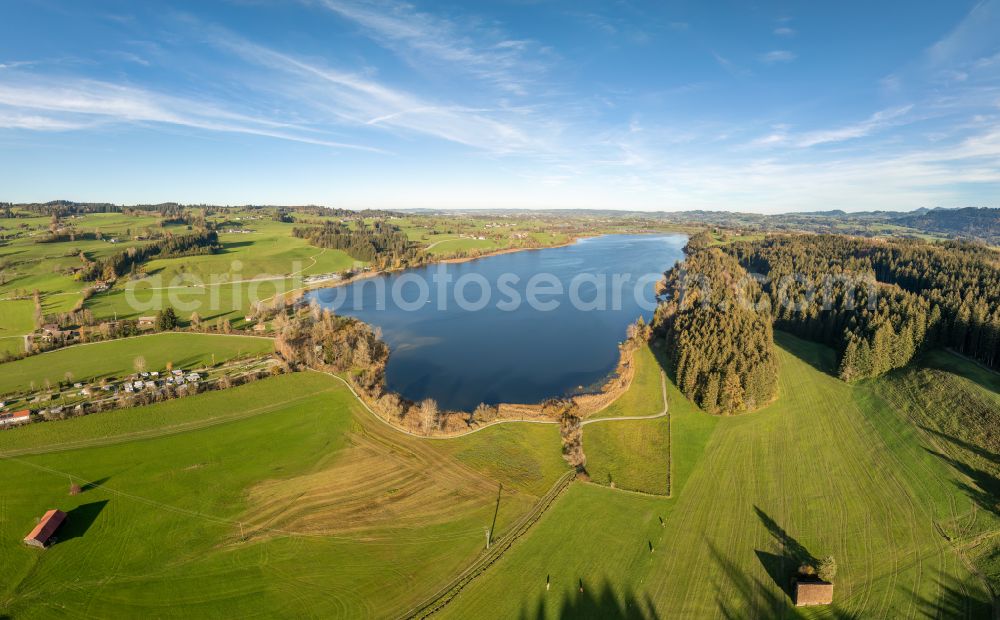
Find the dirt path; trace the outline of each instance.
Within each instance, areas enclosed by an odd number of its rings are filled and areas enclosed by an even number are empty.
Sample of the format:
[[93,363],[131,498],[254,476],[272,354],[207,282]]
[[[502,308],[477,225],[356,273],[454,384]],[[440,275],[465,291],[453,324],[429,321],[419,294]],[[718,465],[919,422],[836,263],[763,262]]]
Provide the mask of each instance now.
[[[380,422],[398,432],[415,437],[434,440],[444,440],[457,438],[469,435],[499,424],[525,423],[538,424],[559,424],[559,420],[523,420],[515,419],[494,421],[463,432],[446,435],[432,436],[416,433],[392,424],[373,411],[363,399],[359,396],[350,383],[341,377],[333,373],[321,371],[311,370],[313,372],[319,372],[335,378],[344,384],[367,411]],[[666,416],[668,412],[668,404],[666,392],[666,375],[661,370],[661,390],[663,402],[663,409],[659,413],[646,416],[630,416],[599,418],[584,420],[582,425],[600,422],[647,420],[659,418]]]

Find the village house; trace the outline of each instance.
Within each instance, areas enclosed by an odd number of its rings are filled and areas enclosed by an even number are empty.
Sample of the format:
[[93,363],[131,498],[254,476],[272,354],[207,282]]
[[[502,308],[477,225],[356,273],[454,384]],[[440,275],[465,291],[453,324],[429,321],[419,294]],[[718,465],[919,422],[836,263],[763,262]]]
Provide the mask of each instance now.
[[834,584],[823,581],[814,581],[798,580],[795,584],[795,605],[800,606],[827,605],[833,603],[833,594]]
[[150,330],[155,328],[156,322],[156,316],[144,316],[137,319],[137,325],[140,330]]
[[54,535],[65,520],[67,515],[63,512],[59,510],[48,510],[36,526],[24,539],[24,543],[28,545],[43,548],[55,541]]
[[44,340],[50,340],[58,338],[62,336],[64,332],[61,329],[57,324],[52,323],[43,325],[41,329]]
[[25,423],[30,421],[30,410],[24,409],[24,410],[5,412],[0,412],[0,426],[4,426]]

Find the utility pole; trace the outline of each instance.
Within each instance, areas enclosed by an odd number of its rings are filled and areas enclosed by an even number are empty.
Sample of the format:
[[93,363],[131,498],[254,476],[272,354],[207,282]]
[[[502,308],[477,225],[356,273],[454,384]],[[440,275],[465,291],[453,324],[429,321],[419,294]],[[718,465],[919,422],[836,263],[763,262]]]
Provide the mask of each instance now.
[[484,528],[485,532],[486,540],[486,549],[489,550],[491,545],[491,530],[488,528]]

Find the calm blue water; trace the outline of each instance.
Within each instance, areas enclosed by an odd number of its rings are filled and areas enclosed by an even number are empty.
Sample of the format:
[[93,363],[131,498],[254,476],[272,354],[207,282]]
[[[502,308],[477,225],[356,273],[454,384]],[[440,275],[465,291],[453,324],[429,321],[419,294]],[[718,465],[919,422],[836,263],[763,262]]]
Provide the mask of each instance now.
[[381,328],[392,353],[387,368],[387,387],[414,401],[433,397],[443,409],[470,410],[481,402],[495,404],[500,402],[531,403],[597,386],[615,369],[618,357],[617,344],[625,338],[627,325],[641,315],[650,320],[655,303],[653,283],[681,257],[686,235],[611,235],[584,240],[567,247],[504,254],[464,263],[433,265],[309,293],[312,297],[339,314],[353,316]]

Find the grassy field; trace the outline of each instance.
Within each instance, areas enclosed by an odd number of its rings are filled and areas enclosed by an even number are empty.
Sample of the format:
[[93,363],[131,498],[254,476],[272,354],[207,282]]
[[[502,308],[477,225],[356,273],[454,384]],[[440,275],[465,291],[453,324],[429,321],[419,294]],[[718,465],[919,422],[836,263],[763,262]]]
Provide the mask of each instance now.
[[[680,396],[671,389],[675,478],[673,499],[648,498],[590,484],[574,484],[519,543],[444,610],[444,617],[698,617],[991,617],[988,594],[936,525],[969,518],[976,509],[957,472],[924,448],[919,431],[880,397],[875,385],[850,386],[834,378],[832,351],[781,334],[780,398],[774,405],[752,415],[715,419],[678,404]],[[787,580],[802,559],[834,554],[840,566],[834,607],[802,611],[791,606]],[[594,425],[584,431],[584,447]]]
[[0,394],[28,388],[33,382],[40,389],[47,380],[53,384],[63,381],[67,372],[72,373],[73,381],[88,381],[110,376],[120,376],[134,372],[133,363],[136,357],[143,356],[148,370],[162,370],[169,361],[179,368],[194,368],[221,362],[245,354],[258,354],[273,351],[273,342],[268,339],[251,337],[185,333],[164,333],[83,345],[40,354],[0,365]]
[[617,488],[664,495],[669,493],[669,422],[665,417],[651,420],[629,420],[590,424],[584,430],[584,447],[587,458],[587,470],[593,481],[599,484],[613,485]]
[[[227,391],[2,433],[0,475],[5,481],[0,506],[0,613],[26,619],[56,615],[104,617],[173,617],[275,615],[335,617],[387,617],[409,608],[470,562],[484,544],[484,529],[493,525],[498,534],[565,470],[556,428],[544,424],[495,427],[458,440],[428,441],[401,435],[368,415],[339,380],[316,373],[285,375]],[[19,543],[43,511],[54,506],[70,512],[58,544],[42,552]],[[80,496],[67,495],[70,478],[86,485]],[[48,443],[26,431],[52,434]]]
[[957,471],[959,487],[974,500],[973,511],[939,523],[941,528],[1000,592],[1000,450],[1000,375],[984,370],[948,353],[937,351],[925,356],[920,365],[897,370],[876,384],[878,394],[895,409],[904,415],[919,429],[922,441],[932,453]]
[[453,238],[449,239],[435,239],[429,246],[428,250],[431,254],[441,256],[451,255],[458,252],[474,250],[494,250],[504,246],[494,240],[490,239],[462,238]]
[[608,406],[589,417],[596,418],[631,416],[644,416],[655,415],[661,412],[663,405],[661,390],[660,367],[650,347],[641,347],[634,354],[635,373],[632,383],[627,391]]

